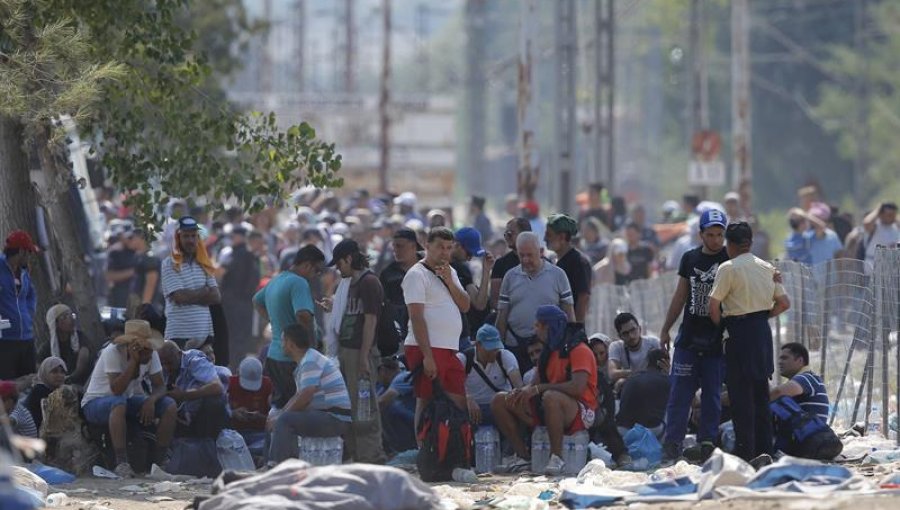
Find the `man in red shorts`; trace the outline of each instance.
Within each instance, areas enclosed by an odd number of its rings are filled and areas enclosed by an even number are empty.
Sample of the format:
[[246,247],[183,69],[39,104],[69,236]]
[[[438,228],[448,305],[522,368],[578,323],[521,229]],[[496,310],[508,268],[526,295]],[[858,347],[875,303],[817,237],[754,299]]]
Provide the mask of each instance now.
[[426,257],[407,271],[402,283],[403,293],[410,317],[409,333],[404,343],[407,366],[411,372],[422,364],[422,369],[414,380],[414,391],[416,398],[415,424],[417,429],[422,410],[432,397],[432,381],[437,380],[444,391],[460,409],[466,409],[465,392],[465,368],[456,356],[462,325],[460,313],[469,312],[470,300],[450,262],[454,244],[454,233],[446,227],[435,227],[429,232],[426,248]]
[[563,437],[591,427],[594,423],[597,406],[597,369],[596,360],[590,348],[579,336],[568,337],[566,333],[567,315],[556,305],[542,305],[536,311],[535,334],[545,345],[541,354],[534,383],[508,393],[502,392],[497,394],[491,403],[496,425],[512,445],[516,455],[503,463],[506,470],[511,472],[527,468],[530,455],[519,431],[519,423],[525,424],[530,429],[541,425],[546,426],[550,442],[551,455],[544,474],[558,475],[564,471],[565,464],[562,458],[562,445]]

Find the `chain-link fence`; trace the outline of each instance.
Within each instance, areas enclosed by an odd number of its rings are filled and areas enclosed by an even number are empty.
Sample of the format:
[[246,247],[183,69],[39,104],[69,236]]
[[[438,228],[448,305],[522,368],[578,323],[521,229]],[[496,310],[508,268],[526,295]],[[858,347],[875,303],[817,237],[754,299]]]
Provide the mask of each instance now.
[[[777,262],[792,307],[788,312],[771,321],[776,359],[779,346],[789,342],[798,342],[810,349],[810,367],[823,376],[832,404],[831,422],[837,427],[844,428],[858,422],[869,424],[869,416],[879,416],[882,430],[888,435],[890,414],[897,413],[897,403],[900,398],[900,357],[900,247],[877,247],[874,265],[856,259],[837,259],[813,266],[792,262]],[[627,286],[597,285],[592,291],[591,309],[587,319],[588,332],[603,332],[615,338],[613,319],[618,312],[630,311],[640,318],[645,332],[658,335],[677,283],[677,274],[667,273],[656,279],[633,282]]]

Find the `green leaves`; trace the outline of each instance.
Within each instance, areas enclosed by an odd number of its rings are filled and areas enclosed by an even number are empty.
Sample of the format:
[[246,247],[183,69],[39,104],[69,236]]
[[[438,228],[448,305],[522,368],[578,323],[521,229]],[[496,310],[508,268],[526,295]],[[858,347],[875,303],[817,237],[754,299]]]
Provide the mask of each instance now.
[[5,70],[0,75],[0,112],[19,118],[34,132],[48,125],[50,118],[66,112],[73,117],[88,140],[103,141],[95,146],[113,183],[125,192],[139,222],[150,230],[163,223],[161,216],[170,197],[192,198],[216,205],[235,200],[249,210],[260,208],[269,199],[283,199],[295,188],[306,185],[339,186],[340,159],[333,145],[317,139],[315,129],[305,122],[280,131],[275,113],[241,113],[225,99],[212,78],[217,73],[197,44],[198,36],[192,25],[197,17],[205,37],[218,34],[217,27],[234,36],[221,42],[207,37],[203,42],[215,52],[213,62],[228,71],[238,64],[228,56],[230,40],[238,38],[237,32],[260,29],[249,25],[240,0],[209,0],[203,5],[181,0],[125,2],[118,0],[0,0],[0,62]]

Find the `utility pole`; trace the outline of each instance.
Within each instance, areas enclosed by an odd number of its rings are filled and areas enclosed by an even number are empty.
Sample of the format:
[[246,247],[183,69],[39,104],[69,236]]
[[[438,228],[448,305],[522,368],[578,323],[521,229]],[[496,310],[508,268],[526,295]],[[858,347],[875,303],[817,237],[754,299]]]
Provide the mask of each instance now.
[[594,99],[594,166],[592,180],[596,182],[603,182],[611,194],[615,188],[614,111],[615,70],[614,51],[614,22],[615,0],[595,0],[595,42],[594,46],[595,68]]
[[574,203],[572,178],[574,162],[576,127],[575,108],[576,103],[575,88],[576,73],[575,60],[577,29],[574,0],[556,0],[555,5],[556,85],[555,121],[556,125],[556,166],[558,178],[558,200],[557,209],[562,212],[571,212]]
[[354,20],[355,16],[355,0],[345,0],[345,7],[344,11],[345,23],[345,44],[344,75],[343,79],[344,83],[344,92],[349,93],[355,92],[355,75],[354,75],[356,59],[356,50]]
[[484,165],[484,154],[486,134],[486,102],[485,53],[487,29],[487,0],[467,0],[465,6],[465,27],[466,35],[465,58],[465,127],[462,163],[467,176],[468,189],[473,193],[486,188]]
[[857,75],[855,86],[857,103],[856,136],[856,147],[855,170],[852,177],[852,192],[855,204],[862,208],[865,199],[866,181],[869,163],[869,142],[870,132],[869,123],[870,97],[870,69],[866,31],[867,0],[857,0],[854,6],[855,29],[854,42],[858,60],[862,61],[862,72]]
[[521,200],[533,200],[539,176],[538,162],[534,148],[535,140],[535,101],[536,93],[533,80],[533,38],[537,6],[537,0],[523,0],[520,4],[520,42],[517,81],[517,108],[519,168],[517,175],[517,192]]
[[[270,100],[273,89],[273,66],[271,50],[271,37],[270,32],[268,29],[262,38],[261,47],[261,67],[259,75],[259,89],[263,97],[263,102],[268,105]],[[274,24],[272,17],[272,0],[264,0],[263,17],[267,23]]]
[[752,145],[751,126],[752,114],[750,88],[751,81],[749,28],[750,24],[748,0],[732,0],[731,9],[731,24],[732,38],[731,42],[732,60],[732,116],[733,158],[732,181],[735,188],[746,187],[748,195],[752,187],[752,164],[751,153]]
[[418,88],[420,93],[427,95],[430,89],[430,67],[428,45],[430,7],[424,3],[419,3],[416,7],[414,24],[417,42],[416,60],[418,68]]
[[383,31],[382,54],[382,64],[379,99],[380,139],[379,186],[380,193],[385,194],[389,191],[390,140],[390,119],[389,114],[391,63],[391,0],[383,0]]
[[306,12],[306,0],[295,0],[294,8],[295,12],[294,24],[295,58],[295,80],[298,92],[305,92],[305,58]]
[[[708,76],[705,58],[705,0],[691,0],[690,9],[689,49],[690,53],[691,73],[691,126],[690,133],[692,137],[701,131],[706,131],[709,127],[708,100]],[[704,185],[694,186],[694,192],[703,199],[707,199],[708,187]]]

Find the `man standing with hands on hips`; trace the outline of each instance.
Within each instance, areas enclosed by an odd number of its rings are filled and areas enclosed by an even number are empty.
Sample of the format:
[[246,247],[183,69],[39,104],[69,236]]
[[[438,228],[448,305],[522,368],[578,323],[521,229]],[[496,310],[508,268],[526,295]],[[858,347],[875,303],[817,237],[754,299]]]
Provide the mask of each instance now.
[[465,389],[465,368],[456,356],[462,324],[460,312],[467,313],[470,307],[470,295],[463,289],[455,270],[449,265],[454,244],[454,232],[444,227],[435,227],[428,233],[425,259],[416,264],[406,273],[402,285],[410,319],[409,333],[404,343],[408,369],[412,372],[422,364],[422,372],[414,378],[414,391],[416,398],[415,424],[417,429],[422,411],[433,395],[432,380],[437,380],[445,393],[462,410],[466,410]]
[[772,462],[773,441],[772,418],[769,406],[769,393],[768,380],[774,372],[774,362],[772,336],[768,320],[789,309],[790,303],[782,285],[774,281],[775,267],[750,253],[752,242],[752,229],[745,221],[727,225],[725,236],[730,260],[719,265],[709,300],[709,317],[716,325],[723,324],[728,334],[725,345],[726,383],[731,404],[736,442],[735,454],[759,468]]

